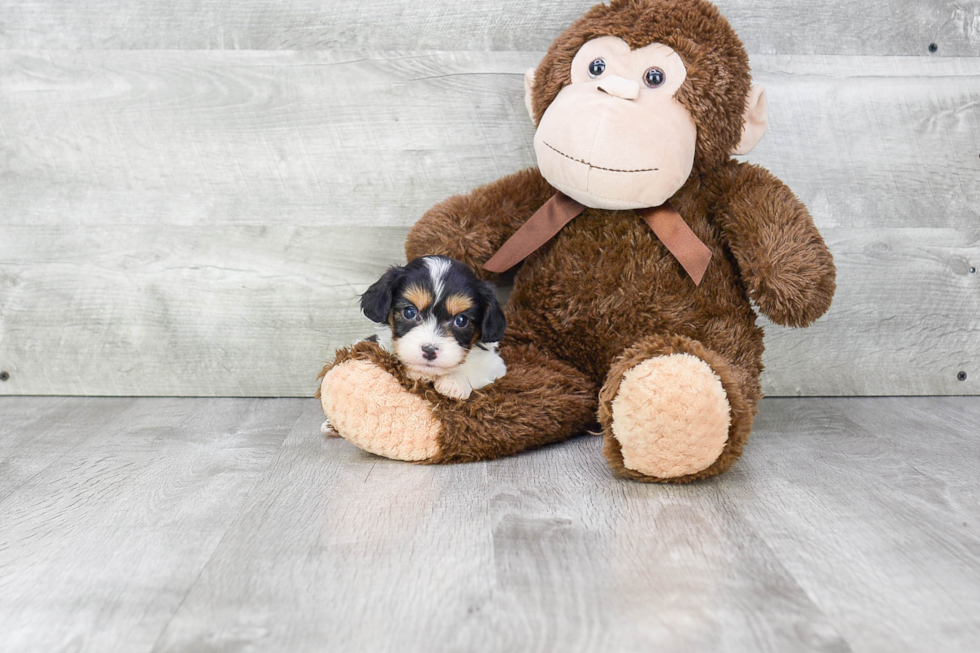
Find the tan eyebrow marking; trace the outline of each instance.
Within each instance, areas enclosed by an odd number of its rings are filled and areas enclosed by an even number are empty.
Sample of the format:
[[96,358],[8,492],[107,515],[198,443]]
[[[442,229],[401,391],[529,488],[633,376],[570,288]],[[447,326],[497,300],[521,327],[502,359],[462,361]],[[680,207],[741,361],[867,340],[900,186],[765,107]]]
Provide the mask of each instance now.
[[410,301],[419,311],[423,310],[429,306],[433,300],[432,294],[427,290],[414,284],[405,289],[403,294],[406,300]]
[[474,303],[472,299],[465,295],[456,293],[449,296],[446,301],[446,307],[448,312],[452,315],[456,315],[473,307]]

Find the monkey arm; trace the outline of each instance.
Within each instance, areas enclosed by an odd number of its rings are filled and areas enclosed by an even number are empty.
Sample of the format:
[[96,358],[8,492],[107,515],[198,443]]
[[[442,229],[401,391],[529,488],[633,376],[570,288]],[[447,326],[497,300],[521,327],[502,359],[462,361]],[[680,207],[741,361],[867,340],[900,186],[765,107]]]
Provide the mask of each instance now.
[[405,249],[408,260],[421,256],[435,254],[449,256],[468,264],[481,277],[489,279],[492,275],[481,267],[521,225],[556,192],[543,178],[537,168],[529,168],[507,176],[476,189],[466,195],[457,195],[438,204],[425,213],[411,229],[406,240]]
[[836,288],[834,263],[831,255],[805,207],[788,187],[766,170],[750,164],[732,164],[726,191],[723,196],[719,224],[725,233],[751,296],[764,314],[777,324],[798,327],[806,326],[828,311]]

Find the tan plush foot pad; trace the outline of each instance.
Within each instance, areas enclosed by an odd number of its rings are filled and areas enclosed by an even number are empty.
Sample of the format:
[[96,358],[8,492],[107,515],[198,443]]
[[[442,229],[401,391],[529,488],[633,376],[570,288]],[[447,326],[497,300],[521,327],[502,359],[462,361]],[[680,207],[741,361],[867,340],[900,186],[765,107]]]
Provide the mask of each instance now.
[[323,378],[320,395],[322,407],[330,423],[342,437],[366,451],[389,458],[408,461],[422,461],[432,458],[439,453],[439,424],[432,414],[432,406],[424,399],[406,390],[393,376],[370,361],[354,359],[346,361],[330,369]]
[[719,458],[727,442],[731,416],[729,403],[720,379],[704,361],[690,354],[672,354],[648,359],[628,370],[624,375],[617,394],[612,403],[612,433],[621,445],[624,466],[640,473],[663,479],[675,478],[704,470]]

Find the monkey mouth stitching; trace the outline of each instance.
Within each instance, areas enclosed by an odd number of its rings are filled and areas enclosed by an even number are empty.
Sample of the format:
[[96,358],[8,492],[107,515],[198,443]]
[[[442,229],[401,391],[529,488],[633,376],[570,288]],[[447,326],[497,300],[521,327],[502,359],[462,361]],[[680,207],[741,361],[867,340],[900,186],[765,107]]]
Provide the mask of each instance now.
[[658,168],[641,169],[629,170],[608,168],[591,164],[590,162],[580,159],[575,158],[562,152],[544,141],[542,141],[547,147],[560,155],[573,161],[587,165],[591,168],[593,168],[605,171],[628,173],[658,171]]

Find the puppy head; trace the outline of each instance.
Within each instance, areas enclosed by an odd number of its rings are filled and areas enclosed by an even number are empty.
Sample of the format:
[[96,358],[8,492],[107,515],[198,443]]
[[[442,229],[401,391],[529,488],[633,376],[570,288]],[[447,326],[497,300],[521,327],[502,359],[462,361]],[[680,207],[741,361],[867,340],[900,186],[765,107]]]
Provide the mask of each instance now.
[[427,256],[413,260],[403,267],[392,267],[361,296],[361,309],[373,322],[387,324],[391,329],[395,353],[413,373],[424,377],[433,378],[450,372],[464,361],[472,347],[481,342],[498,342],[507,326],[492,283],[479,280],[467,266],[453,259],[439,256]]

